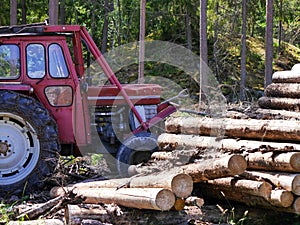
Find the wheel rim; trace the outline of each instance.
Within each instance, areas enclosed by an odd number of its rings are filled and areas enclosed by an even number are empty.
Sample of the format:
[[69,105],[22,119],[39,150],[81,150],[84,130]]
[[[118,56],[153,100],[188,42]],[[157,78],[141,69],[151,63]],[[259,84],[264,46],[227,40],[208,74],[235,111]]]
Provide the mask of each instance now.
[[38,137],[36,132],[32,126],[22,118],[14,114],[0,112],[0,183],[6,185],[12,184],[22,180],[28,176],[32,172],[36,166],[38,162],[40,153],[40,145]]
[[151,154],[149,150],[146,150],[142,151],[134,151],[129,158],[129,163],[127,164],[132,165],[136,165],[143,162],[147,162],[151,157]]

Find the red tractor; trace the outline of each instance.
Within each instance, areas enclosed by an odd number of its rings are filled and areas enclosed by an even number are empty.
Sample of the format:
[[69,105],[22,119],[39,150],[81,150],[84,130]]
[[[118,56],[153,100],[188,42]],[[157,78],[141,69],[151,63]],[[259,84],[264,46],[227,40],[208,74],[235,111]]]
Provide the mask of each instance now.
[[[161,122],[164,118],[176,111],[175,107],[168,102],[161,103],[161,94],[162,88],[156,84],[127,84],[121,85],[85,28],[77,25],[67,25],[49,26],[45,24],[30,24],[26,25],[7,27],[0,27],[0,192],[2,196],[20,192],[25,189],[30,191],[42,187],[46,177],[50,176],[57,164],[59,155],[73,155],[78,156],[91,151],[99,153],[109,153],[117,157],[117,167],[120,174],[126,174],[128,165],[138,163],[147,159],[157,146],[155,136],[150,132],[150,128]],[[87,71],[92,59],[100,65],[110,84],[93,85],[93,80]]]

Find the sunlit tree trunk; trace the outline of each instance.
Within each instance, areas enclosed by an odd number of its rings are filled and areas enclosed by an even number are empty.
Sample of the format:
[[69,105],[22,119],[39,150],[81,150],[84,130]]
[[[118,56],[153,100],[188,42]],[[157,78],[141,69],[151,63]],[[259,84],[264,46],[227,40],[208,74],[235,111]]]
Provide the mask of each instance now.
[[200,82],[199,99],[199,103],[200,107],[202,105],[204,100],[203,98],[206,91],[208,80],[208,76],[207,78],[208,73],[207,68],[208,70],[208,60],[207,39],[207,0],[201,0],[200,3],[200,72]]
[[10,25],[16,25],[17,23],[17,0],[10,0]]
[[241,67],[240,94],[240,100],[243,101],[246,99],[245,95],[246,77],[247,73],[246,72],[246,27],[247,5],[247,0],[243,0],[242,3],[242,28],[241,47]]
[[273,11],[274,9],[273,4],[273,0],[267,0],[266,3],[266,30],[265,45],[266,49],[265,64],[265,87],[270,84],[272,83],[273,63]]
[[145,42],[144,44],[145,39],[145,35],[146,17],[146,0],[141,0],[140,3],[140,26],[139,45],[139,50],[140,48],[139,55],[139,69],[138,82],[140,83],[144,83],[144,68],[145,50]]

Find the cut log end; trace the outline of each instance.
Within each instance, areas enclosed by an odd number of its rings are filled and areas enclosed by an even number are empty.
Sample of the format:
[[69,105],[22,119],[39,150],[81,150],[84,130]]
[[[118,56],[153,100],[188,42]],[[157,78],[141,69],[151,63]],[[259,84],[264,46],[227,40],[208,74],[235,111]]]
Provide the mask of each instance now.
[[175,195],[180,198],[186,198],[191,195],[191,194],[193,190],[193,182],[192,177],[186,174],[177,174],[173,179],[171,184],[171,188]]
[[157,195],[156,200],[156,206],[162,211],[167,211],[171,209],[175,204],[175,196],[171,191],[166,189],[162,189]]
[[247,167],[247,163],[245,159],[242,155],[232,155],[228,162],[228,167],[232,174],[240,175],[241,174],[245,171]]
[[300,195],[300,175],[299,175],[295,176],[295,177],[292,183],[292,192],[297,195]]
[[275,206],[282,207],[286,208],[291,206],[293,204],[294,198],[293,194],[289,191],[283,190],[274,190],[271,192],[271,196],[270,203]]
[[180,211],[184,209],[185,205],[185,201],[183,199],[179,198],[177,199],[176,200],[174,205],[174,209],[177,211]]
[[300,153],[294,153],[291,158],[290,161],[291,166],[296,170],[294,171],[300,171]]
[[295,213],[300,214],[300,197],[299,197],[297,198],[296,198],[293,204],[293,208]]

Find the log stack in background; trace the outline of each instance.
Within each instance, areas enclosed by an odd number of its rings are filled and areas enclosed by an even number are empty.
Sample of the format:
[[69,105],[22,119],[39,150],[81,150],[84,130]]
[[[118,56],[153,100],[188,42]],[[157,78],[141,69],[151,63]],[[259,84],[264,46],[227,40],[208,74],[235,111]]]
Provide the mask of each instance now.
[[[166,159],[170,160],[175,157],[180,158],[184,155],[195,157],[196,152],[201,152],[202,156],[218,154],[240,154],[247,160],[247,169],[244,173],[234,176],[204,181],[197,180],[199,189],[204,196],[236,201],[251,205],[260,206],[286,212],[300,214],[300,115],[300,65],[296,64],[291,71],[276,72],[273,76],[273,83],[266,88],[264,97],[259,99],[260,112],[272,115],[284,114],[283,118],[273,117],[266,117],[269,119],[253,119],[241,116],[241,119],[200,117],[180,117],[170,118],[166,123],[166,133],[160,135],[158,141],[161,151],[153,154],[153,159],[159,160]],[[208,159],[207,166],[213,166]],[[202,160],[203,165],[206,160]]]

